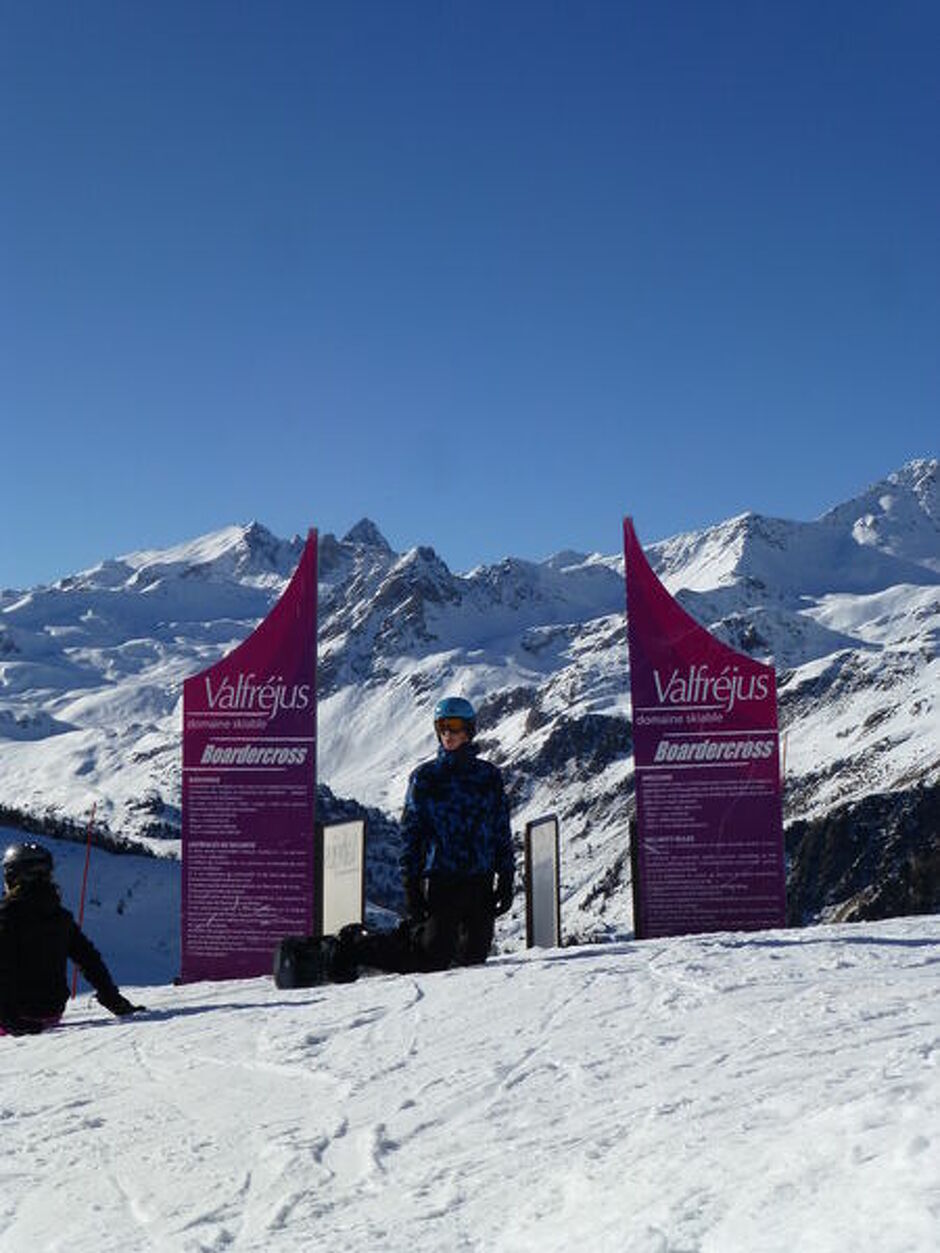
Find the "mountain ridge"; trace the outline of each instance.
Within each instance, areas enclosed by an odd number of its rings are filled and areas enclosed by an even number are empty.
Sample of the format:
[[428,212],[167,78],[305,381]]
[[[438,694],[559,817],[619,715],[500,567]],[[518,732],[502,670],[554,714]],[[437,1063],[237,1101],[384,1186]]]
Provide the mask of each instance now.
[[[562,818],[567,893],[588,936],[629,927],[629,901],[616,901],[599,886],[624,879],[624,842],[633,797],[622,555],[563,552],[537,562],[512,557],[456,575],[429,545],[395,553],[374,521],[364,517],[341,538],[320,534],[319,778],[332,795],[386,816],[390,840],[409,770],[433,749],[430,712],[442,691],[461,691],[479,705],[482,746],[507,773],[518,832],[526,819],[554,810]],[[728,643],[776,666],[787,771],[786,820],[811,820],[868,795],[936,783],[938,776],[940,554],[937,550],[937,460],[912,462],[810,524],[749,514],[650,545],[646,552],[661,579],[693,616]],[[252,521],[165,549],[130,553],[46,586],[0,595],[0,805],[25,816],[81,819],[95,803],[101,823],[113,833],[163,849],[179,822],[181,682],[234,647],[269,610],[289,578],[304,543],[298,536],[285,540]],[[377,850],[385,898],[394,903],[386,852]]]

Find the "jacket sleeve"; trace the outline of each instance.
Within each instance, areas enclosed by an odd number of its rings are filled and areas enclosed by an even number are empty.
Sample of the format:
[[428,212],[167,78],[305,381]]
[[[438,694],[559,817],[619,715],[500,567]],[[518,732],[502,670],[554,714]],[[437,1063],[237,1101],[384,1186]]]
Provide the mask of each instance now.
[[102,957],[94,945],[85,935],[73,919],[70,927],[68,952],[70,957],[80,969],[83,975],[94,988],[103,1004],[114,1000],[120,993]]
[[0,904],[0,1020],[6,1020],[14,1013],[14,987],[11,950],[11,944],[8,932],[6,913]]
[[410,777],[400,825],[402,848],[399,863],[403,884],[421,877],[424,871],[427,848],[427,833],[426,788],[423,782],[420,770],[415,770]]
[[496,771],[496,785],[498,793],[497,802],[495,842],[496,868],[498,876],[513,881],[515,872],[515,860],[512,837],[509,806],[501,775]]

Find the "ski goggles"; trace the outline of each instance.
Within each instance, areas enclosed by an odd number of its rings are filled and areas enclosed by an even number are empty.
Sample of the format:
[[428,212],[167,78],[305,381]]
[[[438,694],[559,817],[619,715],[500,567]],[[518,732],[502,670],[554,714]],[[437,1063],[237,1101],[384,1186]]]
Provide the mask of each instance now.
[[465,720],[457,717],[443,717],[435,721],[435,729],[439,735],[447,731],[454,733],[467,732],[468,728]]

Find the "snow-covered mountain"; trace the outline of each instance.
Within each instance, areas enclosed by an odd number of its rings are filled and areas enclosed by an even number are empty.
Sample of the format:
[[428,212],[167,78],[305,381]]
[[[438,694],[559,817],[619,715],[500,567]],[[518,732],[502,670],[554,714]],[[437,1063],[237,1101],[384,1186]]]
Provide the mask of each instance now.
[[[458,691],[478,704],[483,749],[506,770],[518,833],[529,818],[556,811],[562,820],[565,932],[586,938],[623,934],[630,926],[626,827],[632,808],[631,730],[622,556],[565,552],[539,563],[512,559],[455,575],[428,546],[396,554],[373,523],[365,519],[343,538],[320,537],[319,763],[323,808],[369,806],[373,833],[370,892],[394,905],[394,824],[411,767],[433,751],[431,708],[443,692]],[[929,877],[940,766],[940,516],[936,460],[913,462],[812,523],[799,523],[749,514],[648,548],[656,572],[694,617],[731,644],[776,665],[786,756],[786,820],[805,833],[875,795],[894,796],[923,815],[911,873]],[[184,678],[210,664],[244,638],[276,600],[295,566],[303,541],[279,539],[254,523],[231,527],[172,549],[129,554],[48,586],[0,593],[0,816],[9,823],[72,821],[81,831],[91,809],[110,835],[173,854],[179,821],[181,691]],[[849,916],[855,892],[823,895],[809,916]]]

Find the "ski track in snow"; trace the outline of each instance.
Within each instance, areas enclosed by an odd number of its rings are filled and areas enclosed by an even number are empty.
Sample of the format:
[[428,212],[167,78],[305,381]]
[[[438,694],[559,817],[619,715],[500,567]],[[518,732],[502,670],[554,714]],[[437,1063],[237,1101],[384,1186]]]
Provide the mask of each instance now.
[[85,998],[71,1008],[63,1027],[40,1038],[1,1040],[0,1252],[123,1250],[483,1250],[498,1253],[584,1249],[633,1253],[929,1253],[940,1239],[937,1047],[940,919],[926,918],[794,932],[710,936],[506,955],[481,968],[424,976],[363,978],[357,984],[286,992],[266,980],[141,989],[149,1014],[130,1023],[111,1019]]

